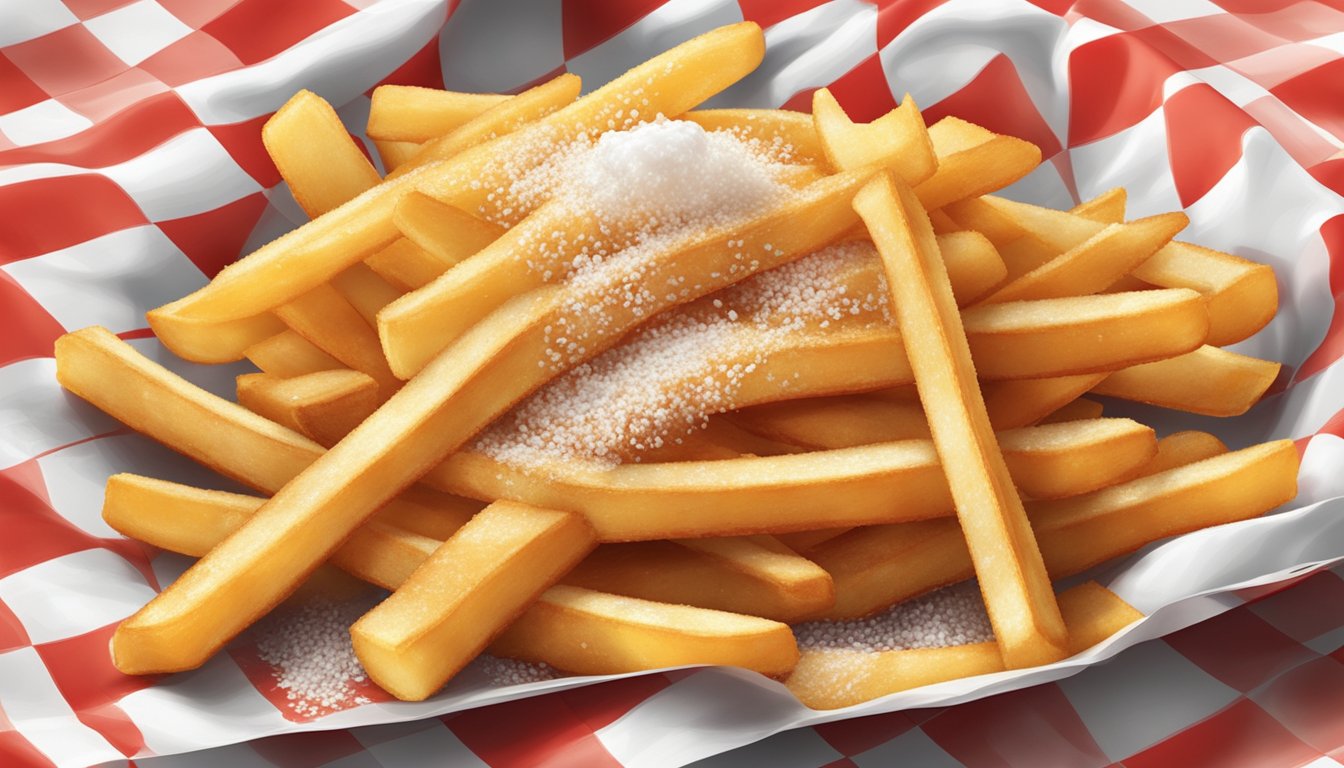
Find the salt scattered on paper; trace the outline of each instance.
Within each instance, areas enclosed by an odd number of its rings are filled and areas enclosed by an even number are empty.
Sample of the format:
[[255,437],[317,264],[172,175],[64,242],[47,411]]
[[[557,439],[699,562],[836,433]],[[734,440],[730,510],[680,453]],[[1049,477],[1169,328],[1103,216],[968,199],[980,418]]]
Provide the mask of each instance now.
[[800,650],[833,650],[882,651],[955,646],[990,641],[993,635],[976,581],[968,581],[938,590],[916,599],[901,603],[885,611],[863,619],[810,622],[793,626]]
[[277,687],[287,692],[287,703],[297,715],[313,717],[369,701],[357,693],[355,685],[366,682],[366,673],[355,656],[349,631],[351,625],[374,605],[376,599],[368,598],[339,601],[323,598],[312,598],[295,604],[282,606],[255,625],[252,636],[260,659],[271,666]]

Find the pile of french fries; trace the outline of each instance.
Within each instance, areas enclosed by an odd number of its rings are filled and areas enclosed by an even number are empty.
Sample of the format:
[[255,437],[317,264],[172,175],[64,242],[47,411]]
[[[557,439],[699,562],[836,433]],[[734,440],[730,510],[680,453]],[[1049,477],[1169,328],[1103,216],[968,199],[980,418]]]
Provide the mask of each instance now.
[[[1179,212],[1125,222],[1123,189],[1061,212],[993,196],[1041,163],[1037,147],[951,117],[928,127],[911,99],[873,123],[854,123],[824,88],[809,115],[781,110],[694,110],[753,69],[765,52],[760,28],[744,23],[720,28],[667,51],[581,98],[578,77],[565,74],[513,97],[384,85],[374,92],[368,127],[389,173],[382,179],[322,98],[301,91],[264,126],[264,144],[310,222],[229,266],[207,286],[148,315],[159,340],[185,359],[208,364],[248,359],[262,372],[238,377],[236,404],[188,384],[99,327],[68,333],[55,346],[61,385],[140,432],[263,494],[248,497],[121,473],[108,479],[104,517],[118,532],[201,560],[115,631],[114,664],[129,675],[196,668],[328,563],[392,593],[351,627],[355,652],[373,680],[399,699],[426,699],[481,652],[546,664],[568,673],[607,674],[691,664],[734,664],[785,680],[807,705],[831,708],[958,676],[1051,663],[1099,642],[1139,617],[1132,607],[1091,581],[1057,595],[1053,583],[1169,535],[1259,515],[1294,497],[1299,455],[1286,440],[1231,451],[1207,433],[1156,434],[1134,420],[1103,418],[1095,394],[1221,417],[1244,413],[1271,385],[1280,366],[1220,349],[1260,330],[1277,311],[1276,280],[1268,267],[1173,239],[1187,221]],[[803,327],[769,351],[774,377],[756,377],[706,427],[620,466],[519,467],[470,449],[474,438],[547,382],[620,343],[649,317],[690,313],[736,283],[841,241],[870,242],[878,257],[842,276],[855,295],[884,290],[890,319]],[[568,141],[631,128],[658,115],[788,148],[795,194],[726,230],[700,232],[647,258],[647,279],[695,285],[636,313],[617,306],[584,328],[584,352],[557,361],[545,355],[552,323],[584,324],[569,308],[575,288],[538,271],[529,233],[561,230],[579,241],[604,223],[538,199],[510,199],[495,192]],[[789,623],[870,616],[914,597],[977,577],[996,642],[941,649],[877,651],[799,649]],[[724,267],[741,250],[768,254],[740,269]]]

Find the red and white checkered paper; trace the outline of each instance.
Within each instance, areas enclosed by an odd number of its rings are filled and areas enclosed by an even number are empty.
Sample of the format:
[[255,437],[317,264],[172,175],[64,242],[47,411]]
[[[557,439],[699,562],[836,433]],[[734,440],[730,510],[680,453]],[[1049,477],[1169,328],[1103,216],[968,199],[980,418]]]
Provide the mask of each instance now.
[[[1344,558],[1344,80],[1344,4],[1339,0],[893,0],[462,0],[28,0],[0,5],[0,765],[73,766],[151,758],[152,765],[406,766],[425,759],[472,765],[680,765],[787,732],[707,764],[886,765],[1198,764],[1331,765],[1344,758],[1344,586],[1337,571],[1315,572]],[[268,672],[242,647],[190,673],[155,679],[121,677],[105,653],[112,627],[180,573],[187,561],[119,537],[98,516],[105,476],[127,470],[222,488],[228,483],[125,430],[55,386],[51,343],[63,331],[100,323],[191,380],[226,396],[242,366],[198,367],[172,359],[145,328],[144,311],[202,285],[225,264],[303,220],[265,155],[259,127],[299,87],[328,98],[358,137],[373,86],[393,82],[472,90],[512,90],[568,69],[590,88],[691,35],[744,18],[765,26],[769,52],[761,69],[715,100],[716,105],[807,107],[812,89],[827,84],[857,119],[877,117],[910,91],[931,121],[950,113],[1038,143],[1049,161],[1007,193],[1059,207],[1124,184],[1133,216],[1184,208],[1192,223],[1181,237],[1275,265],[1283,308],[1269,328],[1236,349],[1286,363],[1276,393],[1242,419],[1220,421],[1119,405],[1164,430],[1203,427],[1236,446],[1271,438],[1294,438],[1304,454],[1300,498],[1278,514],[1154,545],[1101,573],[1102,581],[1150,616],[1102,646],[1055,666],[946,683],[832,713],[807,711],[779,684],[741,670],[701,669],[641,675],[599,685],[575,678],[510,689],[492,688],[470,672],[425,704],[380,701],[306,721],[278,702]],[[326,731],[223,746],[294,731]]]

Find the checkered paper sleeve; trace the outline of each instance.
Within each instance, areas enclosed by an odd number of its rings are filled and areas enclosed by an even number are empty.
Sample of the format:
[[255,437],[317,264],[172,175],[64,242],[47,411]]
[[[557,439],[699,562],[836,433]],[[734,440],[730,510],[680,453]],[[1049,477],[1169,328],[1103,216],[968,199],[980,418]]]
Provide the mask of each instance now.
[[[1344,5],[1236,0],[929,1],[789,0],[518,0],[317,0],[284,4],[261,0],[33,0],[0,8],[0,475],[0,764],[77,766],[185,753],[287,733],[332,732],[226,748],[283,765],[328,765],[357,754],[385,766],[419,748],[491,765],[534,764],[561,744],[589,765],[668,765],[698,760],[794,728],[757,749],[782,749],[801,766],[929,753],[951,765],[992,764],[1013,732],[1041,749],[1071,750],[1092,763],[1162,764],[1240,733],[1285,766],[1340,752],[1343,710],[1319,694],[1338,674],[1340,632],[1309,607],[1339,597],[1338,577],[1327,571],[1243,609],[1223,612],[1344,557],[1344,160]],[[114,626],[181,573],[187,561],[120,537],[99,516],[104,478],[123,470],[226,489],[228,483],[134,434],[58,389],[51,344],[63,332],[98,323],[194,382],[227,396],[243,366],[200,367],[176,360],[147,331],[144,312],[201,286],[226,264],[305,220],[261,147],[260,124],[300,87],[324,96],[362,144],[371,88],[389,82],[484,91],[512,91],[569,70],[590,89],[653,54],[703,31],[745,18],[766,28],[765,64],[711,105],[807,108],[812,90],[827,85],[856,120],[880,116],[909,91],[931,121],[952,114],[1038,144],[1048,161],[1006,194],[1056,208],[1125,185],[1134,217],[1181,208],[1192,220],[1183,238],[1274,265],[1283,307],[1267,329],[1234,349],[1286,364],[1272,396],[1234,423],[1131,408],[1165,430],[1200,427],[1234,444],[1291,437],[1303,453],[1299,499],[1269,517],[1189,535],[1142,551],[1103,573],[1107,585],[1149,617],[1104,645],[1056,666],[943,684],[824,714],[805,709],[779,684],[741,671],[716,669],[646,674],[599,686],[574,678],[502,687],[477,668],[422,705],[388,701],[371,688],[359,706],[296,713],[257,650],[243,644],[190,674],[130,679],[112,669],[105,647]],[[1002,731],[962,738],[967,720],[999,712]],[[1009,764],[1049,763],[1055,753],[1011,752]],[[1003,704],[1045,714],[1027,723],[1002,716]]]

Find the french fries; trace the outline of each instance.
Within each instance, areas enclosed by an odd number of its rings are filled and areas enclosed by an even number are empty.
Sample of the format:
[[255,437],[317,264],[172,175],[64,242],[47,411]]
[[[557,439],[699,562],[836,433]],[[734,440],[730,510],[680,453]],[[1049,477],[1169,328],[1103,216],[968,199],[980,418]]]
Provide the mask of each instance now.
[[499,501],[482,511],[436,550],[394,593],[355,623],[350,632],[356,655],[374,682],[403,700],[424,700],[479,653],[550,586],[594,547],[595,541],[591,530],[580,516]]
[[[1271,268],[1232,255],[1180,242],[1172,242],[1160,249],[1149,259],[1134,269],[1133,277],[1145,283],[1161,287],[1177,287],[1197,290],[1208,298],[1210,321],[1209,344],[1226,345],[1247,338],[1266,325],[1278,309],[1277,288]],[[1089,218],[992,197],[986,200],[1056,251],[1064,251],[1093,236],[1106,226]]]
[[508,100],[510,96],[499,94],[481,94],[452,92],[406,85],[383,85],[374,89],[371,95],[370,111],[366,131],[370,138],[380,141],[390,141],[420,144],[450,133],[490,109]]
[[[662,464],[625,464],[609,469],[526,472],[472,451],[456,453],[423,479],[439,490],[479,499],[507,498],[534,505],[584,513],[604,542],[781,532],[947,516],[952,513],[952,502],[936,452],[928,440],[905,441],[787,455]],[[1077,495],[1124,476],[1155,455],[1152,431],[1127,420],[1102,420],[1102,426],[1079,422],[1023,429],[1005,437],[1004,445],[1014,482],[1045,497]]]
[[[1203,447],[1173,446],[1140,471],[1155,473],[1072,499],[1029,503],[1028,510],[1042,556],[1052,579],[1064,578],[1107,559],[1125,554],[1166,536],[1258,516],[1293,498],[1298,460],[1295,449],[1286,441],[1264,444],[1225,455],[1211,454],[1207,438],[1180,438],[1181,443],[1202,443]],[[826,618],[852,618],[866,615],[936,588],[972,577],[974,571],[963,538],[948,521],[934,521],[857,529],[806,550],[805,555],[831,573],[836,585],[837,602]],[[1190,458],[1192,463],[1165,468]]]
[[869,166],[884,167],[899,175],[907,184],[919,184],[934,174],[938,163],[928,131],[915,103],[907,93],[900,106],[870,124],[855,124],[848,116],[827,88],[822,88],[814,92],[812,110],[816,131],[828,162],[834,169],[851,170]]
[[[1212,415],[1241,414],[1270,389],[1280,366],[1220,349],[1264,327],[1278,306],[1272,271],[1237,257],[1171,240],[1187,221],[1177,212],[1126,222],[1123,188],[1059,212],[993,196],[1040,164],[1037,147],[949,116],[929,128],[911,99],[869,124],[855,123],[823,87],[811,111],[694,108],[748,73],[764,56],[760,27],[743,22],[678,45],[582,97],[577,76],[559,75],[516,95],[466,94],[392,85],[375,90],[368,129],[388,172],[382,180],[326,101],[300,91],[263,128],[263,143],[311,222],[228,267],[206,287],[149,314],[163,344],[197,363],[250,359],[264,372],[238,377],[237,405],[186,383],[101,328],[72,332],[56,342],[57,377],[65,388],[154,439],[271,497],[239,496],[122,474],[109,479],[104,518],[125,535],[202,559],[112,634],[113,663],[132,675],[192,669],[306,582],[353,576],[394,592],[351,628],[357,654],[372,678],[399,699],[426,699],[481,651],[601,675],[691,664],[732,664],[780,678],[811,706],[838,706],[953,677],[1049,663],[1106,637],[1138,614],[1095,583],[1056,596],[1050,583],[1167,536],[1262,514],[1296,493],[1297,451],[1285,440],[1232,451],[1207,433],[1177,433],[1158,442],[1150,426],[1104,417],[1093,393]],[[780,622],[855,618],[976,575],[997,641],[961,647],[872,652],[818,647]]]
[[864,220],[886,266],[907,353],[915,373],[915,380],[956,506],[1004,663],[1009,668],[1049,663],[1064,657],[1067,634],[1026,515],[993,432],[977,382],[971,352],[930,224],[915,193],[886,176],[878,176],[855,197],[854,206]]
[[335,444],[379,405],[378,384],[365,374],[349,370],[321,371],[292,378],[279,378],[265,373],[244,375],[237,378],[237,395],[239,404],[254,412],[304,435],[327,448]]
[[[788,674],[798,659],[797,647],[787,625],[758,617],[650,601],[562,585],[549,590],[490,646],[494,654],[531,661],[546,661],[561,669],[581,674],[606,674],[690,665],[715,664],[738,666],[776,677]],[[572,620],[580,615],[588,619],[582,623]]]
[[[414,189],[471,211],[480,206],[492,214],[502,210],[485,199],[517,169],[493,161],[496,156],[524,150],[539,143],[563,142],[590,128],[606,125],[631,97],[650,101],[646,108],[650,114],[678,115],[745,75],[762,60],[764,44],[759,26],[746,22],[712,31],[652,59],[596,91],[524,129],[472,147],[450,159],[416,168],[278,239],[224,270],[209,286],[148,314],[151,326],[162,341],[180,355],[199,362],[225,362],[237,359],[246,347],[280,330],[275,322],[265,323],[266,312],[324,283],[335,274],[372,254],[397,238],[391,215],[399,198]],[[632,126],[637,120],[625,117],[612,127]]]
[[[958,678],[1004,671],[1005,667],[996,642],[986,642],[959,646],[882,651],[831,649],[804,650],[786,685],[808,706],[819,709],[841,708],[901,691]],[[1096,582],[1089,581],[1058,594],[1059,607],[1069,631],[1068,654],[1075,655],[1101,642],[1141,618],[1142,614]]]
[[835,600],[831,578],[824,570],[767,536],[638,542],[601,545],[563,579],[566,584],[666,603],[682,604],[790,622],[827,610]]
[[1135,366],[1113,373],[1091,388],[1096,393],[1205,415],[1226,417],[1240,415],[1257,403],[1274,382],[1281,368],[1280,364],[1234,353],[1220,348],[1204,345],[1187,354]]

